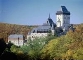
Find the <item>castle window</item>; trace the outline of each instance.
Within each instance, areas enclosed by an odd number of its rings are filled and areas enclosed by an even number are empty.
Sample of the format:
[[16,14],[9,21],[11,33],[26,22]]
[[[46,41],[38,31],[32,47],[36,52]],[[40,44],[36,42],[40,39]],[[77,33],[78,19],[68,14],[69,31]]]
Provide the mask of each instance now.
[[66,19],[66,17],[63,18]]
[[65,24],[65,21],[64,22]]
[[66,18],[69,19],[70,19],[70,17]]
[[35,30],[32,32],[35,33]]
[[61,20],[59,18],[58,16],[58,20]]
[[33,36],[32,37],[33,39]]
[[48,21],[47,22],[48,24]]

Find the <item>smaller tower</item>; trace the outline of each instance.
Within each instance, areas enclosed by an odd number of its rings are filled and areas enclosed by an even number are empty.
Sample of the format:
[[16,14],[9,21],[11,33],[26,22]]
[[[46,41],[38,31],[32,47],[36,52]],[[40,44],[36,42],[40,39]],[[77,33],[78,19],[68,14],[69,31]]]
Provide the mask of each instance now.
[[55,31],[54,26],[52,23],[51,31],[52,35],[55,35]]
[[47,21],[47,24],[50,26],[52,35],[55,35],[55,28],[56,26],[52,19],[51,20],[50,13]]
[[50,12],[49,14],[49,20],[50,18]]
[[50,22],[49,20],[51,20],[50,16],[50,12],[49,14],[49,18],[48,16],[47,24],[51,23]]

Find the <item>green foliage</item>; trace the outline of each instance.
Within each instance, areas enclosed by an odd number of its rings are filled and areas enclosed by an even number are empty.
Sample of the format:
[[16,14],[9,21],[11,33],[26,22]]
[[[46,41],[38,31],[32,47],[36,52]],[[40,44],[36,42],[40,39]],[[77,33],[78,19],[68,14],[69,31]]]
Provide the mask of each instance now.
[[17,53],[19,50],[18,46],[12,45],[10,49],[12,51],[10,52]]
[[83,58],[83,47],[80,48],[76,50],[73,51],[76,53],[73,54],[73,58],[76,59],[82,60]]
[[24,52],[22,53],[28,53],[29,50],[30,52],[31,48],[32,47],[25,45],[19,48]]
[[23,53],[29,54],[28,55],[30,58],[30,60],[35,60],[36,58],[36,60],[41,58],[41,51],[44,46],[52,39],[55,38],[54,36],[50,35],[45,38],[37,38],[33,40],[31,40],[29,39],[26,45],[25,45],[19,48],[23,51]]
[[50,40],[48,43],[49,44],[46,44],[44,48],[41,50],[42,54],[41,56],[43,60],[44,59],[47,57],[50,59],[83,59],[83,37],[82,39],[83,35],[83,26],[79,26],[75,29],[74,33],[73,31],[69,31],[66,35],[59,37],[55,39]]
[[51,60],[55,59],[58,60],[63,59],[63,60],[67,59],[65,60],[77,59],[82,60],[83,58],[83,37],[82,39],[83,35],[83,26],[77,26],[74,32],[70,30],[70,31],[66,33],[68,34],[59,37],[55,36],[53,36],[50,34],[45,38],[37,38],[33,40],[28,40],[27,44],[21,47],[18,47],[14,45],[11,46],[10,50],[15,53],[19,56],[20,56],[20,59],[22,56],[23,59],[26,58],[25,60],[27,59],[28,60],[28,59],[31,60],[41,60],[39,59],[46,60]]
[[[61,58],[62,57],[62,53],[63,55],[67,50],[68,49],[66,45],[65,46],[66,41],[63,41],[65,37],[63,36],[61,37],[60,37],[56,39],[51,40],[42,50],[42,54],[43,52],[42,56],[44,57],[50,56],[49,59],[52,58],[52,59],[56,57],[57,58]],[[45,56],[43,56],[43,55],[44,55]]]
[[30,59],[36,60],[37,58],[37,52],[33,51],[35,50],[30,50],[28,53]]
[[31,58],[32,56],[32,59],[38,59],[40,55],[40,52],[44,45],[45,45],[45,41],[44,38],[36,38],[36,39],[32,41],[33,40],[29,40],[28,42],[28,46],[30,50],[29,49],[28,54]]

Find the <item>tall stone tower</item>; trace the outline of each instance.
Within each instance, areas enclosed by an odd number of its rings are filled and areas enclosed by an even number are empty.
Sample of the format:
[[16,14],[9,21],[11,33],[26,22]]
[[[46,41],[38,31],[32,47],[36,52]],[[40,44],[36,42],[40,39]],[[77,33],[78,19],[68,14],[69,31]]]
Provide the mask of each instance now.
[[61,6],[61,10],[56,12],[56,21],[57,27],[61,27],[64,31],[68,31],[70,24],[70,13],[65,6]]

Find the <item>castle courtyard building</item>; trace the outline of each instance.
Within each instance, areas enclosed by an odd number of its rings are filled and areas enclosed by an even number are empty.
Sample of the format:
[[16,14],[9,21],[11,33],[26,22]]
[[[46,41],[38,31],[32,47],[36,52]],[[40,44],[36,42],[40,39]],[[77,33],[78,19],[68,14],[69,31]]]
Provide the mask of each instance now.
[[23,35],[19,34],[11,34],[10,36],[9,34],[8,41],[9,42],[10,42],[17,46],[21,46],[24,45],[24,40],[25,40]]

